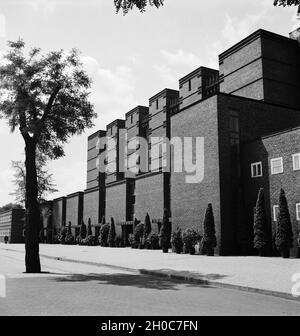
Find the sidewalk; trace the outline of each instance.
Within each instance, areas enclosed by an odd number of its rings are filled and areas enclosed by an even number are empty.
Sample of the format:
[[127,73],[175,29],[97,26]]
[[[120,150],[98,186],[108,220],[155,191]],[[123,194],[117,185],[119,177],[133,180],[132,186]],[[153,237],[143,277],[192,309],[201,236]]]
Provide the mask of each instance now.
[[[294,273],[300,273],[300,259],[294,259],[271,258],[255,257],[211,257],[195,255],[179,255],[172,253],[164,254],[159,250],[137,250],[129,248],[111,248],[78,246],[54,245],[40,244],[40,255],[43,257],[59,259],[63,261],[70,261],[83,263],[104,265],[124,269],[137,271],[143,274],[151,274],[161,276],[166,276],[187,281],[194,281],[219,286],[267,294],[292,299],[300,300],[292,296],[291,289],[294,284],[291,279]],[[0,248],[24,253],[24,245],[20,244],[0,244]]]

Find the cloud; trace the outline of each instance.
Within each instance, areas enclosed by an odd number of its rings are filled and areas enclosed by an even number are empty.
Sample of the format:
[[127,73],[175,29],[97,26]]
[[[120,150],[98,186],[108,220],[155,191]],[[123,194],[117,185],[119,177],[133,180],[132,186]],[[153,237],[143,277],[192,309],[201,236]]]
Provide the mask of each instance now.
[[263,2],[263,7],[258,13],[246,16],[244,18],[238,19],[231,16],[227,13],[225,15],[225,19],[223,28],[219,37],[217,41],[213,42],[209,48],[212,56],[208,63],[210,67],[218,67],[218,60],[217,55],[218,55],[250,34],[263,25],[262,22],[268,18],[268,9]]
[[183,51],[184,50],[179,49],[174,53],[164,50],[160,51],[165,60],[167,61],[169,65],[174,66],[183,66],[194,67],[198,67],[200,63],[200,61],[199,57],[198,57],[192,53]]
[[28,3],[31,8],[35,11],[41,11],[45,13],[46,14],[50,13],[50,14],[54,13],[57,7],[57,1],[53,0],[29,0]]
[[4,14],[2,13],[0,13],[0,38],[2,38],[6,37],[6,18]]
[[113,69],[103,67],[96,59],[90,56],[83,56],[82,60],[84,67],[93,81],[91,92],[91,100],[94,104],[99,115],[99,120],[96,121],[97,125],[101,125],[103,127],[112,121],[117,118],[124,118],[124,114],[137,105],[137,102],[135,97],[136,83],[134,74],[132,68],[124,65],[120,65]]
[[168,51],[164,50],[159,50],[163,60],[160,65],[154,65],[153,68],[158,74],[161,79],[166,86],[171,87],[177,87],[179,78],[198,67],[202,65],[199,57],[194,54],[190,52],[183,51],[182,49],[178,49],[177,51],[173,52]]

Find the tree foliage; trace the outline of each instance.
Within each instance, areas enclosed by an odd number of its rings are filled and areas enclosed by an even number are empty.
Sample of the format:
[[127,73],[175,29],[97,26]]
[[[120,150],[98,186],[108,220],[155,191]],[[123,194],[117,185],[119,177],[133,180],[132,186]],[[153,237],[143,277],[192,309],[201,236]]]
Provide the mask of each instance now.
[[[46,199],[46,196],[52,193],[57,192],[56,186],[53,182],[53,174],[49,173],[49,172],[46,168],[46,159],[44,155],[38,154],[36,158],[37,181],[38,187],[38,200],[39,204],[43,203]],[[10,195],[14,195],[17,203],[25,204],[26,196],[26,169],[24,161],[12,161],[12,168],[15,170],[13,183],[15,184],[15,191]]]
[[143,12],[147,9],[146,8],[148,5],[157,7],[158,8],[163,5],[164,1],[165,0],[114,0],[114,2],[116,9],[117,13],[121,11],[122,11],[124,15],[134,8],[136,8],[142,12]]
[[22,205],[13,203],[9,203],[5,205],[0,207],[0,212],[9,211],[7,210],[16,209],[23,209]]
[[63,145],[72,135],[82,133],[85,128],[93,125],[91,119],[97,117],[89,100],[89,90],[91,81],[83,69],[78,50],[74,49],[68,53],[62,50],[49,52],[45,55],[41,55],[41,50],[37,48],[30,49],[27,56],[25,52],[25,42],[21,39],[15,42],[9,41],[8,45],[10,49],[4,56],[4,65],[0,65],[0,117],[6,118],[12,132],[19,128],[23,138],[36,144],[42,154],[54,159],[64,156]]
[[[114,0],[114,4],[116,8],[117,13],[121,12],[125,15],[126,14],[131,10],[135,8],[137,8],[140,12],[144,12],[146,10],[147,6],[154,6],[158,8],[164,5],[164,0]],[[295,6],[300,5],[300,0],[274,0],[274,6]]]
[[295,6],[300,5],[300,0],[274,0],[274,5],[277,6]]

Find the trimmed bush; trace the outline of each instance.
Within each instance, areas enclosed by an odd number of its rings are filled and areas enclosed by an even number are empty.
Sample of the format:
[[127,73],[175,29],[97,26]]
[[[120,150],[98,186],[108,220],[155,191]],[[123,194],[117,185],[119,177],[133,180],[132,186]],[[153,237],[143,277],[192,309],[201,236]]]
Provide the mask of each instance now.
[[267,223],[266,218],[265,203],[264,192],[262,187],[259,191],[255,209],[254,224],[253,229],[254,227],[254,248],[258,250],[260,256],[264,256],[266,253],[266,249],[268,244],[267,235]]
[[90,246],[94,246],[95,244],[95,237],[93,235],[89,235],[84,239],[82,241],[82,245]]
[[182,232],[180,228],[178,228],[172,233],[171,242],[171,243],[175,253],[179,254],[183,252],[183,245]]
[[135,241],[137,245],[137,247],[141,249],[144,248],[144,234],[145,228],[144,224],[140,223],[135,226],[134,231]]
[[92,236],[93,235],[92,230],[91,220],[89,217],[88,222],[87,236]]
[[165,209],[164,210],[162,225],[160,232],[160,244],[163,251],[163,253],[168,253],[168,250],[170,246],[171,234],[168,211],[169,210]]
[[122,237],[123,236],[117,235],[115,239],[115,247],[120,248],[124,247],[124,245]]
[[290,250],[293,246],[293,234],[289,211],[287,201],[284,190],[282,188],[280,192],[279,205],[279,212],[277,222],[276,245],[281,254],[283,258],[289,258],[290,254]]
[[68,230],[64,225],[60,230],[59,234],[58,235],[58,239],[60,244],[65,244],[65,239],[67,235],[68,231]]
[[107,240],[109,247],[115,247],[116,232],[115,227],[114,220],[111,216],[111,220],[108,236],[108,242]]
[[146,237],[150,234],[152,230],[150,217],[148,213],[147,213],[145,218],[144,229],[144,234]]
[[135,249],[138,247],[138,241],[136,241],[136,237],[135,234],[129,234],[128,240],[131,247]]
[[67,234],[65,238],[65,244],[68,245],[74,245],[75,243],[75,239],[73,235],[71,234]]
[[82,240],[86,238],[87,234],[87,228],[83,220],[81,222],[79,234],[80,240]]
[[201,240],[201,236],[200,235],[196,230],[192,229],[186,229],[183,233],[184,252],[184,253],[195,254],[195,245]]
[[159,244],[159,235],[157,233],[153,232],[151,232],[147,237],[145,241],[145,247],[148,249],[156,250],[160,249]]
[[106,247],[108,246],[107,241],[108,241],[108,237],[110,226],[109,224],[103,224],[100,229],[99,239],[99,243],[102,247]]
[[213,205],[209,204],[206,210],[205,218],[203,226],[203,231],[204,233],[202,241],[203,252],[209,256],[213,256],[214,254],[214,249],[217,245],[216,235],[215,230],[215,226],[213,212],[212,206]]

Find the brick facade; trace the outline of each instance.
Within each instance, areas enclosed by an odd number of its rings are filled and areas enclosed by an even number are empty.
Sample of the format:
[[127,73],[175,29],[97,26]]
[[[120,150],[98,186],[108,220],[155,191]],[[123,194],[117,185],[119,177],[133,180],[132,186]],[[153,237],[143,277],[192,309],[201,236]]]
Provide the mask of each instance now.
[[[294,170],[293,163],[293,155],[300,153],[300,128],[296,128],[261,138],[252,142],[245,143],[243,147],[242,161],[243,175],[243,188],[248,191],[245,195],[246,212],[249,224],[250,226],[253,221],[253,209],[255,205],[259,189],[263,187],[266,201],[266,207],[269,230],[269,241],[273,240],[276,229],[276,222],[274,216],[274,206],[278,205],[280,189],[284,189],[287,197],[293,230],[294,236],[294,247],[291,253],[296,254],[296,239],[300,231],[300,220],[297,220],[296,213],[296,204],[300,203],[300,170]],[[283,172],[278,174],[271,174],[271,160],[277,158],[282,158],[283,164]],[[251,172],[251,164],[261,161],[262,167],[262,177],[252,177]]]
[[80,224],[83,217],[83,196],[84,196],[83,192],[77,192],[67,196],[66,205],[66,225],[68,225],[70,221],[72,226],[76,226]]
[[66,224],[66,197],[62,197],[53,200],[52,224],[53,227],[59,228],[62,226]]
[[[193,227],[202,232],[204,216],[208,203],[213,205],[219,254],[226,255],[245,253],[245,241],[252,246],[253,207],[259,186],[263,185],[267,191],[269,200],[269,214],[278,197],[278,189],[283,185],[295,217],[295,206],[299,199],[298,172],[286,172],[279,176],[264,175],[262,179],[248,179],[250,160],[260,160],[266,168],[271,156],[281,156],[289,165],[292,151],[299,151],[299,130],[283,131],[300,126],[300,59],[299,34],[293,34],[288,38],[260,29],[219,55],[219,70],[200,67],[179,80],[179,90],[164,89],[149,99],[149,107],[138,106],[126,113],[126,120],[118,119],[109,124],[105,130],[92,134],[88,139],[87,186],[85,191],[83,208],[77,196],[68,196],[65,220],[63,200],[53,200],[53,221],[59,223],[71,221],[78,223],[80,216],[86,221],[90,218],[93,223],[99,222],[104,214],[108,223],[112,216],[117,224],[117,232],[121,233],[121,225],[132,221],[136,218],[143,221],[147,212],[153,220],[162,218],[164,208],[168,209],[172,218],[172,227],[188,228]],[[191,182],[191,173],[183,171],[178,155],[183,148],[172,142],[173,148],[170,153],[172,172],[165,172],[170,154],[164,147],[164,138],[175,138],[181,146],[189,138],[198,138],[200,147],[204,144],[203,156],[201,147],[196,151],[194,142],[192,154],[193,164],[196,157],[201,161],[198,170],[200,180]],[[147,152],[149,172],[124,173],[120,171],[122,162],[130,161],[130,167],[139,168],[140,159],[130,160],[139,151],[139,143],[126,153],[122,148],[123,137],[125,142],[134,141],[136,136],[141,136],[148,140]],[[105,156],[106,173],[100,176],[97,168],[103,152]],[[112,143],[106,140],[106,147],[99,142],[103,135],[114,139]],[[293,216],[295,236],[299,228]],[[269,218],[270,235],[274,223]],[[249,248],[247,253],[253,253],[253,248]],[[201,171],[202,159],[205,165]]]
[[19,209],[10,209],[12,210],[5,211],[0,213],[0,242],[4,242],[4,237],[7,236],[8,238],[8,242],[13,243],[22,243],[24,242],[24,238],[23,233],[24,228],[25,210]]

